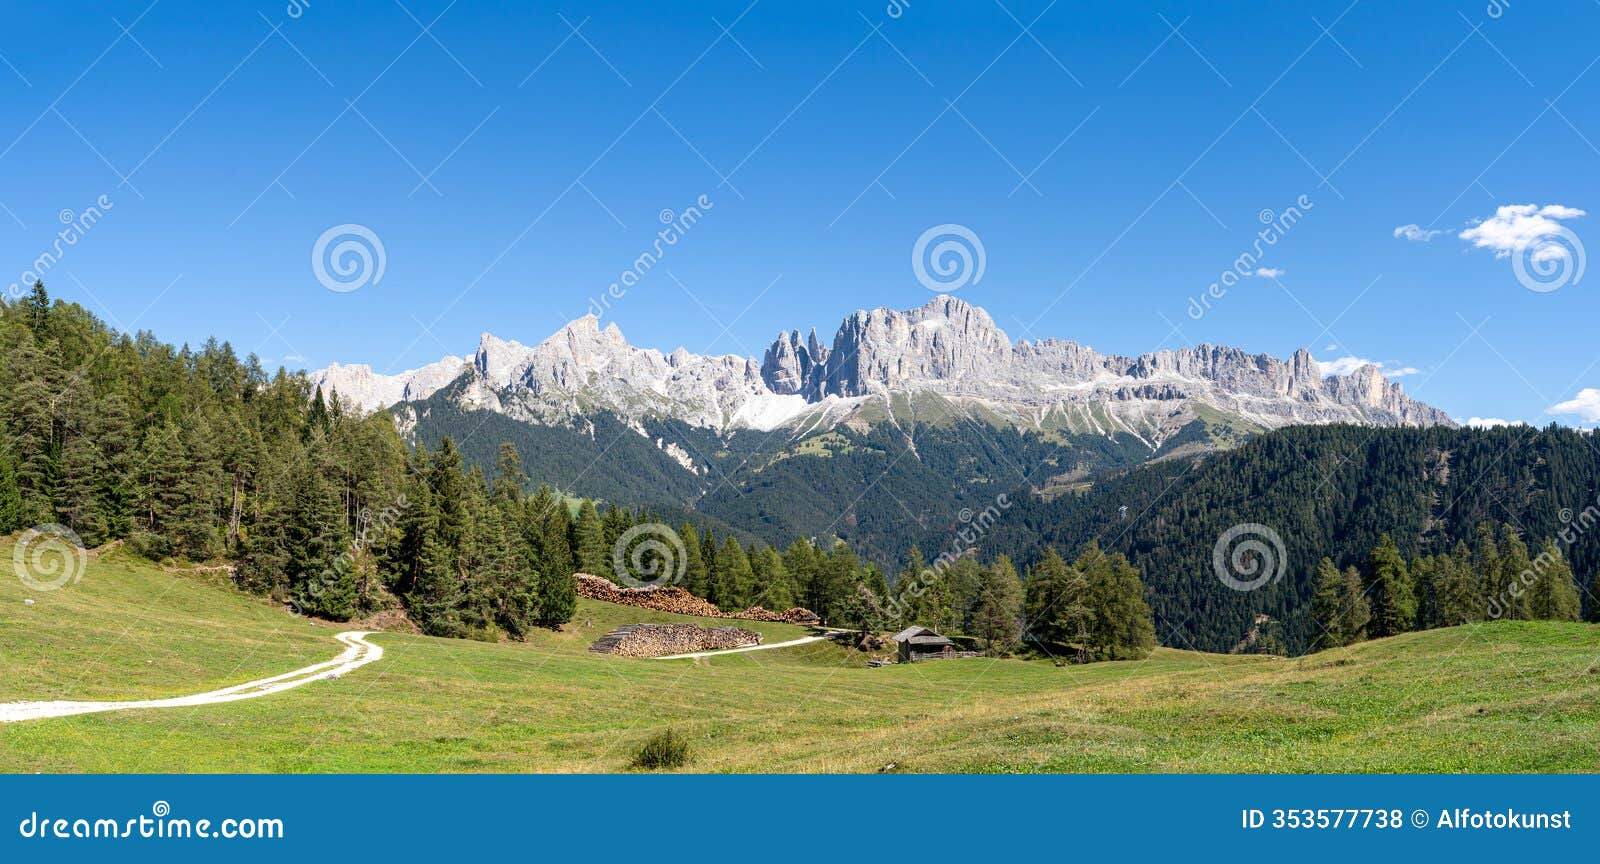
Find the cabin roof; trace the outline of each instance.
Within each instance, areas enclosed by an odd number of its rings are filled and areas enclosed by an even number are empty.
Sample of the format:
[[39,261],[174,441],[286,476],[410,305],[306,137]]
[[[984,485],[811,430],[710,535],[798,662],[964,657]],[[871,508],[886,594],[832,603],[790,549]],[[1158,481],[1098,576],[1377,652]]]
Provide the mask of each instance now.
[[920,626],[911,626],[894,635],[893,640],[899,643],[909,644],[915,646],[935,646],[954,645],[953,641],[928,628]]

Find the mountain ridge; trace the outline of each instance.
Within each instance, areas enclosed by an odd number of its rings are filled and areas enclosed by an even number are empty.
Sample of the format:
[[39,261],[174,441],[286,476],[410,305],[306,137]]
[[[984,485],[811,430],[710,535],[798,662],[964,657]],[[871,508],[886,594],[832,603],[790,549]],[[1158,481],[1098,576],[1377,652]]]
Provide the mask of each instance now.
[[1256,429],[1340,422],[1377,426],[1455,426],[1448,414],[1407,396],[1399,383],[1388,381],[1375,366],[1365,365],[1347,375],[1326,375],[1304,347],[1287,359],[1211,343],[1132,356],[1104,354],[1073,340],[1012,341],[984,309],[943,294],[916,309],[861,309],[844,318],[830,345],[797,329],[781,332],[760,358],[639,348],[628,343],[615,321],[603,327],[596,315],[584,315],[532,347],[484,332],[472,357],[449,356],[417,369],[385,376],[362,364],[328,366],[308,374],[315,384],[368,411],[426,399],[465,376],[471,376],[458,397],[463,408],[495,411],[530,423],[572,422],[595,410],[608,410],[636,424],[647,417],[670,418],[720,432],[747,429],[770,432],[790,426],[797,434],[847,423],[864,424],[897,417],[897,395],[936,396],[957,413],[1037,431],[1135,435],[1153,451],[1209,407]]

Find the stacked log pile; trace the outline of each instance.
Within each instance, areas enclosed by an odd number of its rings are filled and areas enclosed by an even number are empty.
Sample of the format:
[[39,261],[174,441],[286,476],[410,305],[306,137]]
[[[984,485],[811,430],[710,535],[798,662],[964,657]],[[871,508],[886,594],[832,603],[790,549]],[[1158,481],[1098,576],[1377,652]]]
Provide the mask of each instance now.
[[590,646],[590,651],[628,657],[645,658],[755,646],[761,643],[761,636],[751,631],[731,626],[706,628],[691,624],[636,624],[617,628]]
[[818,623],[817,615],[803,608],[795,607],[782,612],[773,612],[756,605],[737,613],[724,612],[713,604],[678,586],[657,586],[634,588],[621,587],[602,577],[577,572],[574,576],[578,595],[585,598],[665,612],[700,617],[739,619],[778,623],[787,623],[809,626]]

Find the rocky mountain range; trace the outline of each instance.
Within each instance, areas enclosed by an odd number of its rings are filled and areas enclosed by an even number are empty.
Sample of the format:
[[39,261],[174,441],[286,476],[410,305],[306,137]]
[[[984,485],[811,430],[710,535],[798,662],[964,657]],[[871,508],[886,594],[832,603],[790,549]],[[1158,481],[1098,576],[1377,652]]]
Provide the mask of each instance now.
[[962,417],[1049,434],[1132,435],[1153,451],[1197,419],[1233,424],[1250,431],[1302,424],[1351,423],[1381,426],[1454,425],[1447,414],[1413,399],[1369,364],[1348,375],[1326,375],[1304,348],[1286,360],[1224,346],[1202,345],[1130,357],[1104,354],[1073,341],[1012,341],[984,310],[953,297],[940,295],[918,309],[857,311],[843,321],[830,343],[797,330],[780,334],[761,358],[698,355],[681,348],[671,353],[631,346],[614,323],[604,327],[592,314],[571,323],[535,346],[484,335],[471,358],[453,357],[395,375],[378,374],[366,365],[333,365],[310,374],[314,384],[370,411],[428,399],[452,384],[451,399],[463,410],[485,410],[533,424],[570,424],[598,411],[610,412],[642,431],[645,419],[670,419],[719,433],[784,430],[799,435],[844,425],[860,429],[877,422],[912,423]]

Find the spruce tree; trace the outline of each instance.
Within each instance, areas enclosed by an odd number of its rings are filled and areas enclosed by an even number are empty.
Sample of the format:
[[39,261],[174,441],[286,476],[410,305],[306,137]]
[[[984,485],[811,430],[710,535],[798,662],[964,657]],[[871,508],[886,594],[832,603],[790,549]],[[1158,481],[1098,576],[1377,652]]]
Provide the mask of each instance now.
[[1311,622],[1315,632],[1311,645],[1313,651],[1321,651],[1340,647],[1349,644],[1345,633],[1345,618],[1343,613],[1345,586],[1344,576],[1329,558],[1324,557],[1318,564],[1314,591],[1310,609]]
[[1367,572],[1368,595],[1372,605],[1372,619],[1369,631],[1374,638],[1393,636],[1412,630],[1416,614],[1415,597],[1405,561],[1392,538],[1384,533],[1369,557]]
[[6,450],[0,448],[0,534],[8,534],[16,531],[23,527],[23,504],[12,458]]
[[529,479],[523,469],[522,459],[515,445],[510,442],[502,442],[499,447],[496,468],[496,476],[494,490],[496,497],[515,503],[521,502],[523,489]]
[[1153,650],[1156,642],[1151,611],[1144,596],[1144,587],[1137,571],[1122,554],[1105,555],[1092,540],[1080,557],[1077,569],[1084,574],[1087,582],[1086,601],[1091,613],[1090,630],[1093,651],[1100,658],[1118,660],[1144,658]]
[[604,530],[593,502],[586,498],[581,504],[573,529],[573,547],[576,554],[576,565],[582,573],[612,578],[611,549],[606,543]]
[[755,554],[750,556],[751,566],[757,585],[756,603],[772,611],[783,611],[795,605],[793,586],[790,582],[783,560],[777,551],[770,547],[764,546]]
[[754,575],[747,555],[735,537],[729,536],[723,542],[716,559],[716,578],[713,584],[713,597],[707,598],[725,611],[740,611],[750,605],[754,588]]
[[1052,648],[1064,649],[1077,646],[1080,659],[1086,659],[1088,646],[1091,612],[1086,604],[1087,583],[1082,574],[1065,563],[1052,547],[1047,546],[1031,570],[1026,589],[1025,611],[1028,630],[1047,652]]
[[707,563],[702,554],[701,542],[695,526],[685,523],[679,532],[685,553],[685,563],[683,579],[683,587],[697,597],[705,598],[709,590],[709,581]]
[[1361,574],[1353,565],[1344,570],[1344,591],[1341,606],[1341,623],[1342,635],[1346,645],[1353,644],[1367,639],[1372,618],[1372,606]]
[[1022,606],[1022,584],[1009,558],[1002,555],[991,565],[983,569],[980,590],[980,597],[974,612],[970,634],[981,641],[986,651],[995,655],[1005,655],[1015,650],[1019,643]]
[[1480,590],[1475,578],[1471,555],[1464,541],[1458,541],[1457,545],[1449,554],[1440,557],[1441,565],[1435,574],[1435,594],[1438,606],[1438,626],[1451,627],[1482,619],[1485,613]]
[[[1502,538],[1499,547],[1500,577],[1503,589],[1496,597],[1497,605],[1491,605],[1491,616],[1507,620],[1523,620],[1529,617],[1526,606],[1528,588],[1534,583],[1536,578],[1527,546],[1517,532],[1509,525],[1503,525]],[[1498,616],[1492,616],[1495,609],[1501,612]]]
[[1534,620],[1578,621],[1581,614],[1581,602],[1571,570],[1559,548],[1553,541],[1547,540],[1538,559],[1534,580],[1527,590],[1525,596],[1525,609],[1528,616]]
[[341,557],[346,548],[345,531],[337,496],[315,467],[307,465],[297,471],[292,501],[287,516],[285,536],[286,567],[291,594],[297,607],[304,613],[337,621],[349,620],[355,611],[355,579],[351,568]]
[[1475,531],[1474,564],[1477,571],[1477,581],[1480,587],[1479,606],[1485,610],[1484,617],[1493,619],[1503,617],[1505,612],[1505,598],[1509,595],[1508,586],[1503,578],[1503,567],[1500,560],[1499,545],[1493,526],[1486,521],[1478,524]]

